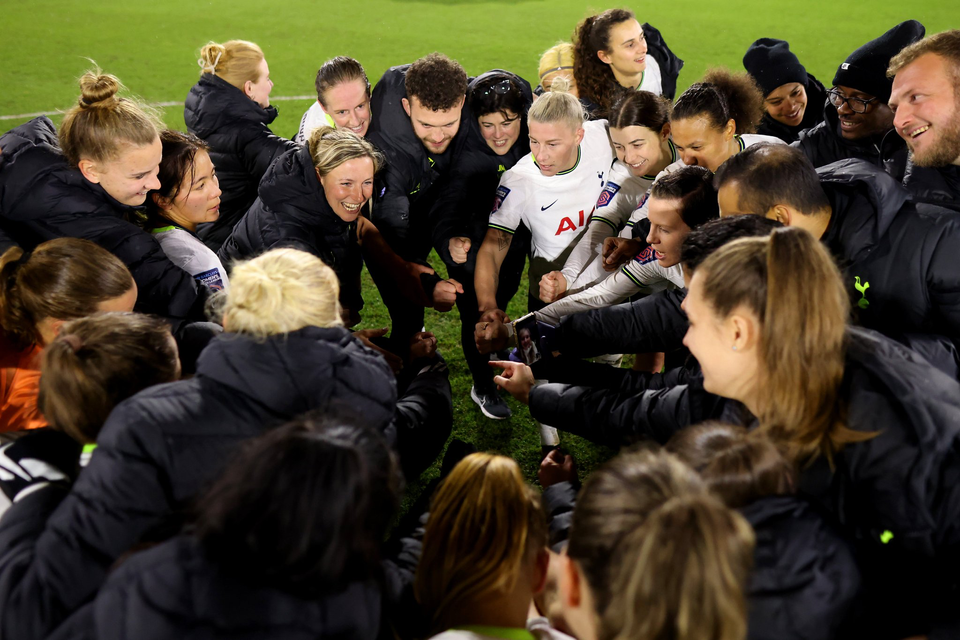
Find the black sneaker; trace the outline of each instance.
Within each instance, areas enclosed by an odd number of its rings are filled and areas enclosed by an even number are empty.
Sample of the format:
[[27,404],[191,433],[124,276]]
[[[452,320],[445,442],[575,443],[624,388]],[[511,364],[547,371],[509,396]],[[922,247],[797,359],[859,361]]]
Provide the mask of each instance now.
[[471,399],[477,404],[484,415],[491,419],[500,420],[510,418],[512,413],[506,403],[500,396],[495,389],[486,392],[478,391],[476,386],[472,386],[470,394]]

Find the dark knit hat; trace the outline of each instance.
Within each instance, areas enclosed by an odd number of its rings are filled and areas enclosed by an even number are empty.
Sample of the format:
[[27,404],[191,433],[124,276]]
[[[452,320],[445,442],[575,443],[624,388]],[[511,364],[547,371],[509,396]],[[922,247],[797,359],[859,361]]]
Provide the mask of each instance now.
[[770,38],[761,38],[754,42],[748,49],[743,58],[743,66],[754,79],[760,87],[765,97],[773,91],[786,83],[796,82],[806,85],[807,79],[807,72],[796,56],[790,51],[788,42],[782,40]]
[[905,47],[923,38],[926,28],[917,20],[909,20],[899,24],[877,38],[865,44],[852,53],[838,69],[833,81],[833,86],[845,86],[877,97],[883,104],[889,100],[893,81],[885,75],[890,59],[896,55]]

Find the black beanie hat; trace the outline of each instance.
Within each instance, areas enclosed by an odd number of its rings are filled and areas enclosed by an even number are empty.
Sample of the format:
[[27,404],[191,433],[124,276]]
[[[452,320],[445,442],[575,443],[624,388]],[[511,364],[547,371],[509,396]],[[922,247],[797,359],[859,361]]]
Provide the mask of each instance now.
[[797,57],[789,49],[789,45],[786,41],[770,38],[761,38],[754,42],[748,49],[743,58],[743,66],[754,79],[760,87],[765,97],[773,91],[784,84],[795,82],[805,85],[808,78],[806,70],[800,63]]
[[838,69],[833,81],[833,86],[845,86],[877,97],[883,104],[889,100],[893,80],[885,75],[890,59],[896,55],[905,47],[923,38],[926,28],[917,20],[909,20],[899,24],[877,38],[865,44],[852,53]]

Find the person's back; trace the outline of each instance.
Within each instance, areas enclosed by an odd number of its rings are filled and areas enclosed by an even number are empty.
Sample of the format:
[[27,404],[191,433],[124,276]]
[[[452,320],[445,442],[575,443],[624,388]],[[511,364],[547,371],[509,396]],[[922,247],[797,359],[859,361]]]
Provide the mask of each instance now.
[[257,197],[257,187],[264,173],[277,156],[296,146],[293,142],[273,134],[268,125],[277,117],[277,109],[269,104],[269,95],[272,84],[263,53],[256,44],[240,40],[232,40],[223,44],[209,43],[200,50],[201,77],[197,84],[192,87],[185,101],[184,118],[188,131],[202,139],[209,145],[211,158],[217,170],[223,192],[219,220],[199,228],[200,236],[213,251],[217,251],[236,223]]
[[[194,379],[149,389],[122,403],[112,412],[98,440],[98,448],[84,473],[36,540],[34,556],[27,558],[18,555],[15,541],[6,540],[0,527],[0,581],[6,585],[2,592],[4,629],[47,631],[96,592],[110,564],[150,529],[175,513],[211,479],[237,444],[305,411],[348,405],[381,432],[391,423],[396,399],[395,380],[383,358],[364,347],[340,325],[336,275],[316,258],[285,248],[236,267],[224,311],[224,323],[230,331],[212,341],[201,355]],[[50,582],[41,579],[47,564],[56,565],[61,580]]]

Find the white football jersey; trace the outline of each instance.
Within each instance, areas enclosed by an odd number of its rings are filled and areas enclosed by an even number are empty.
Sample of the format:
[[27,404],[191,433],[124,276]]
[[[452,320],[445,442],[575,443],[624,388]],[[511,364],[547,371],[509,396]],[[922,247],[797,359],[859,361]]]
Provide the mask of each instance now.
[[662,95],[662,74],[658,63],[648,50],[646,57],[646,66],[640,83],[637,89],[651,92],[659,96]]
[[584,123],[584,137],[579,146],[577,162],[573,168],[553,176],[544,176],[540,171],[532,154],[526,155],[502,176],[489,222],[489,227],[512,233],[523,223],[532,232],[531,255],[553,262],[575,242],[588,222],[604,186],[606,177],[615,156],[606,133],[606,121],[599,120]]
[[330,126],[336,129],[336,125],[331,116],[326,113],[319,102],[315,101],[311,106],[304,114],[301,120],[298,132],[293,138],[294,142],[301,144],[305,144],[314,130],[322,126]]

